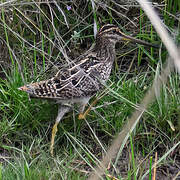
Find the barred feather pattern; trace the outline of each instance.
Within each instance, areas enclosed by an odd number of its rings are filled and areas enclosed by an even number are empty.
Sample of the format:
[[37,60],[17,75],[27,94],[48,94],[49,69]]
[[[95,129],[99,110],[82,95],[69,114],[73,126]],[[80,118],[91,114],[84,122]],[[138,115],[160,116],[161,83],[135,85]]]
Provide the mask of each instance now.
[[79,99],[85,97],[90,97],[97,93],[97,92],[103,88],[103,83],[105,83],[109,78],[115,57],[115,46],[116,42],[121,40],[124,34],[114,25],[109,24],[103,26],[97,34],[94,48],[93,48],[82,55],[69,65],[65,68],[62,68],[55,76],[50,79],[26,85],[19,88],[19,89],[28,93],[30,97],[43,98],[55,99],[62,100],[68,100]]

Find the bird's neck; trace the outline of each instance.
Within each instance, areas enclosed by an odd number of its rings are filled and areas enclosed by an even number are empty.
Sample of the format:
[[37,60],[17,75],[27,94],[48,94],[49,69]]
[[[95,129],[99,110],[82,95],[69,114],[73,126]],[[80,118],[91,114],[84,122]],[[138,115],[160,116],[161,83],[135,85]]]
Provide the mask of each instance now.
[[97,57],[104,59],[111,60],[109,61],[114,61],[115,55],[115,42],[108,39],[102,38],[97,38],[96,41],[96,43],[94,47],[94,51],[97,53]]

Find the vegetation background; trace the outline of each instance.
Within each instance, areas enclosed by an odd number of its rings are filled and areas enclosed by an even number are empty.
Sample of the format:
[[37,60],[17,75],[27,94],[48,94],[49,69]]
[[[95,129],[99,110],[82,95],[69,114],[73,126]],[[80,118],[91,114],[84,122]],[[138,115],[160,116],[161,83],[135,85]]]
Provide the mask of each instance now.
[[[114,139],[134,110],[146,92],[151,86],[154,79],[159,75],[161,68],[167,57],[167,53],[149,20],[137,2],[132,0],[126,1],[103,0],[97,1],[76,0],[68,1],[28,1],[17,0],[5,1],[1,0],[0,5],[0,138],[0,179],[81,179],[85,179],[100,160]],[[117,56],[107,88],[105,92],[97,94],[97,98],[103,96],[84,121],[77,119],[77,108],[65,116],[59,125],[55,145],[55,156],[51,157],[49,151],[51,132],[57,113],[57,104],[44,100],[35,99],[29,100],[27,93],[20,92],[17,88],[27,83],[34,82],[51,77],[63,66],[90,48],[95,39],[96,28],[108,23],[116,24],[124,33],[149,42],[162,45],[160,49],[146,47],[131,43],[118,43],[116,49]],[[152,169],[156,152],[159,162],[157,166],[156,179],[180,179],[180,146],[175,146],[180,140],[180,105],[179,76],[175,70],[169,77],[168,82],[161,90],[161,94],[149,108],[130,137],[121,153],[108,168],[104,179],[151,179],[153,174]],[[178,44],[180,40],[180,0],[154,0],[153,6],[173,39]]]

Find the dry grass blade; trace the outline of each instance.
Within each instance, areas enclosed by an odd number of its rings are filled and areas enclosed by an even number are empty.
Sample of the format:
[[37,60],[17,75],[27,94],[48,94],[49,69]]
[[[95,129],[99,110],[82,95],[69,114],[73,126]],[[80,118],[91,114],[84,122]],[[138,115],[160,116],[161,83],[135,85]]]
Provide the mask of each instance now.
[[174,180],[176,180],[180,174],[180,170],[173,179]]
[[169,35],[167,31],[164,27],[161,20],[150,5],[149,5],[150,3],[148,1],[144,0],[137,0],[140,4],[142,8],[143,8],[150,20],[160,37],[162,41],[166,47],[170,56],[171,56],[174,61],[175,65],[179,72],[180,74],[180,55],[177,47]]
[[153,180],[157,179],[156,178],[156,174],[157,166],[157,151],[155,154],[155,160],[154,167]]
[[[83,121],[77,120],[79,105],[70,107],[71,112],[64,117],[58,128],[54,157],[50,157],[49,146],[49,141],[51,137],[51,128],[58,110],[59,105],[47,100],[33,99],[29,101],[26,93],[20,92],[17,88],[25,84],[51,79],[59,71],[58,76],[69,66],[73,73],[66,73],[75,78],[77,74],[72,68],[80,63],[78,70],[85,78],[80,79],[92,78],[88,73],[97,67],[97,62],[90,52],[95,46],[96,39],[95,34],[101,26],[111,24],[120,28],[121,32],[150,43],[159,44],[160,40],[145,13],[136,0],[105,1],[97,1],[93,0],[87,1],[25,1],[9,0],[0,2],[1,11],[0,24],[0,135],[0,180],[4,177],[8,179],[88,179],[89,175],[93,179],[111,179],[115,180],[126,179],[143,179],[160,178],[179,179],[179,157],[178,150],[179,142],[180,94],[179,88],[180,78],[178,73],[174,72],[170,75],[173,65],[173,58],[167,54],[163,45],[162,49],[141,46],[134,44],[119,42],[116,47],[116,57],[114,65],[107,83],[97,78],[97,83],[101,83],[105,88],[95,96],[85,108],[85,116],[92,109],[90,113]],[[158,10],[163,25],[171,36],[178,42],[179,38],[178,30],[180,25],[179,16],[179,0],[173,1],[156,1],[152,3],[153,8]],[[93,67],[85,73],[87,68],[83,69],[85,60]],[[103,53],[105,58],[114,57],[108,50],[107,53]],[[75,87],[79,87],[79,81],[72,81]],[[112,31],[109,35],[116,35],[116,31]],[[154,158],[156,150],[158,154],[158,159]],[[57,85],[55,92],[62,86]],[[98,98],[98,107],[94,105]],[[90,58],[83,58],[90,53]],[[78,58],[85,59],[81,63]],[[96,172],[92,172],[97,165]],[[55,78],[55,83],[60,81]],[[114,39],[110,37],[110,43]],[[96,72],[94,77],[100,74]],[[104,52],[105,48],[100,48]],[[167,65],[163,63],[167,60]],[[82,88],[85,93],[86,88]]]
[[126,139],[130,131],[137,122],[137,119],[141,116],[148,106],[155,98],[155,93],[160,94],[160,90],[161,86],[167,82],[167,79],[171,72],[172,67],[172,63],[169,62],[173,60],[175,65],[179,71],[180,72],[180,61],[178,50],[176,46],[171,39],[163,26],[162,27],[161,21],[147,1],[138,0],[138,1],[147,14],[152,23],[160,36],[168,51],[170,56],[173,58],[171,59],[169,58],[166,65],[165,69],[161,72],[161,76],[154,80],[153,86],[151,87],[145,96],[141,103],[140,108],[135,111],[132,115],[128,122],[124,127],[124,128],[123,132],[119,134],[117,138],[116,138],[107,152],[106,156],[104,157],[102,161],[91,175],[88,180],[95,180],[99,179],[102,175],[104,173],[109,161],[111,161],[116,155],[119,148],[122,147],[123,143]]
[[161,75],[155,79],[153,85],[146,94],[139,107],[132,115],[130,119],[128,120],[126,125],[124,126],[123,131],[119,133],[119,134],[112,144],[107,153],[101,162],[89,178],[89,180],[96,180],[104,173],[106,168],[108,164],[116,155],[120,147],[122,150],[122,146],[126,143],[123,142],[126,141],[128,136],[129,136],[129,133],[132,132],[139,120],[142,115],[147,108],[149,104],[153,102],[154,99],[155,101],[156,93],[159,94],[160,94],[160,92],[161,86],[167,82],[167,79],[171,72],[172,67],[173,67],[171,62],[170,58],[169,58],[165,67],[163,71],[162,69]]

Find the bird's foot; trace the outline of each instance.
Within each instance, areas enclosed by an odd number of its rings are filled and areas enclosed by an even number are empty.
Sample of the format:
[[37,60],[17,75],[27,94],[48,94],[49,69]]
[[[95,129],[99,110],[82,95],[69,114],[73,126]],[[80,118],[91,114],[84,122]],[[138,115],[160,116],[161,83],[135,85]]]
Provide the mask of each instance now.
[[80,120],[85,119],[85,113],[80,113],[78,116],[79,121]]
[[93,106],[97,103],[98,99],[95,99],[92,103],[87,109],[84,113],[80,113],[78,117],[79,120],[84,119],[85,119],[88,114]]

